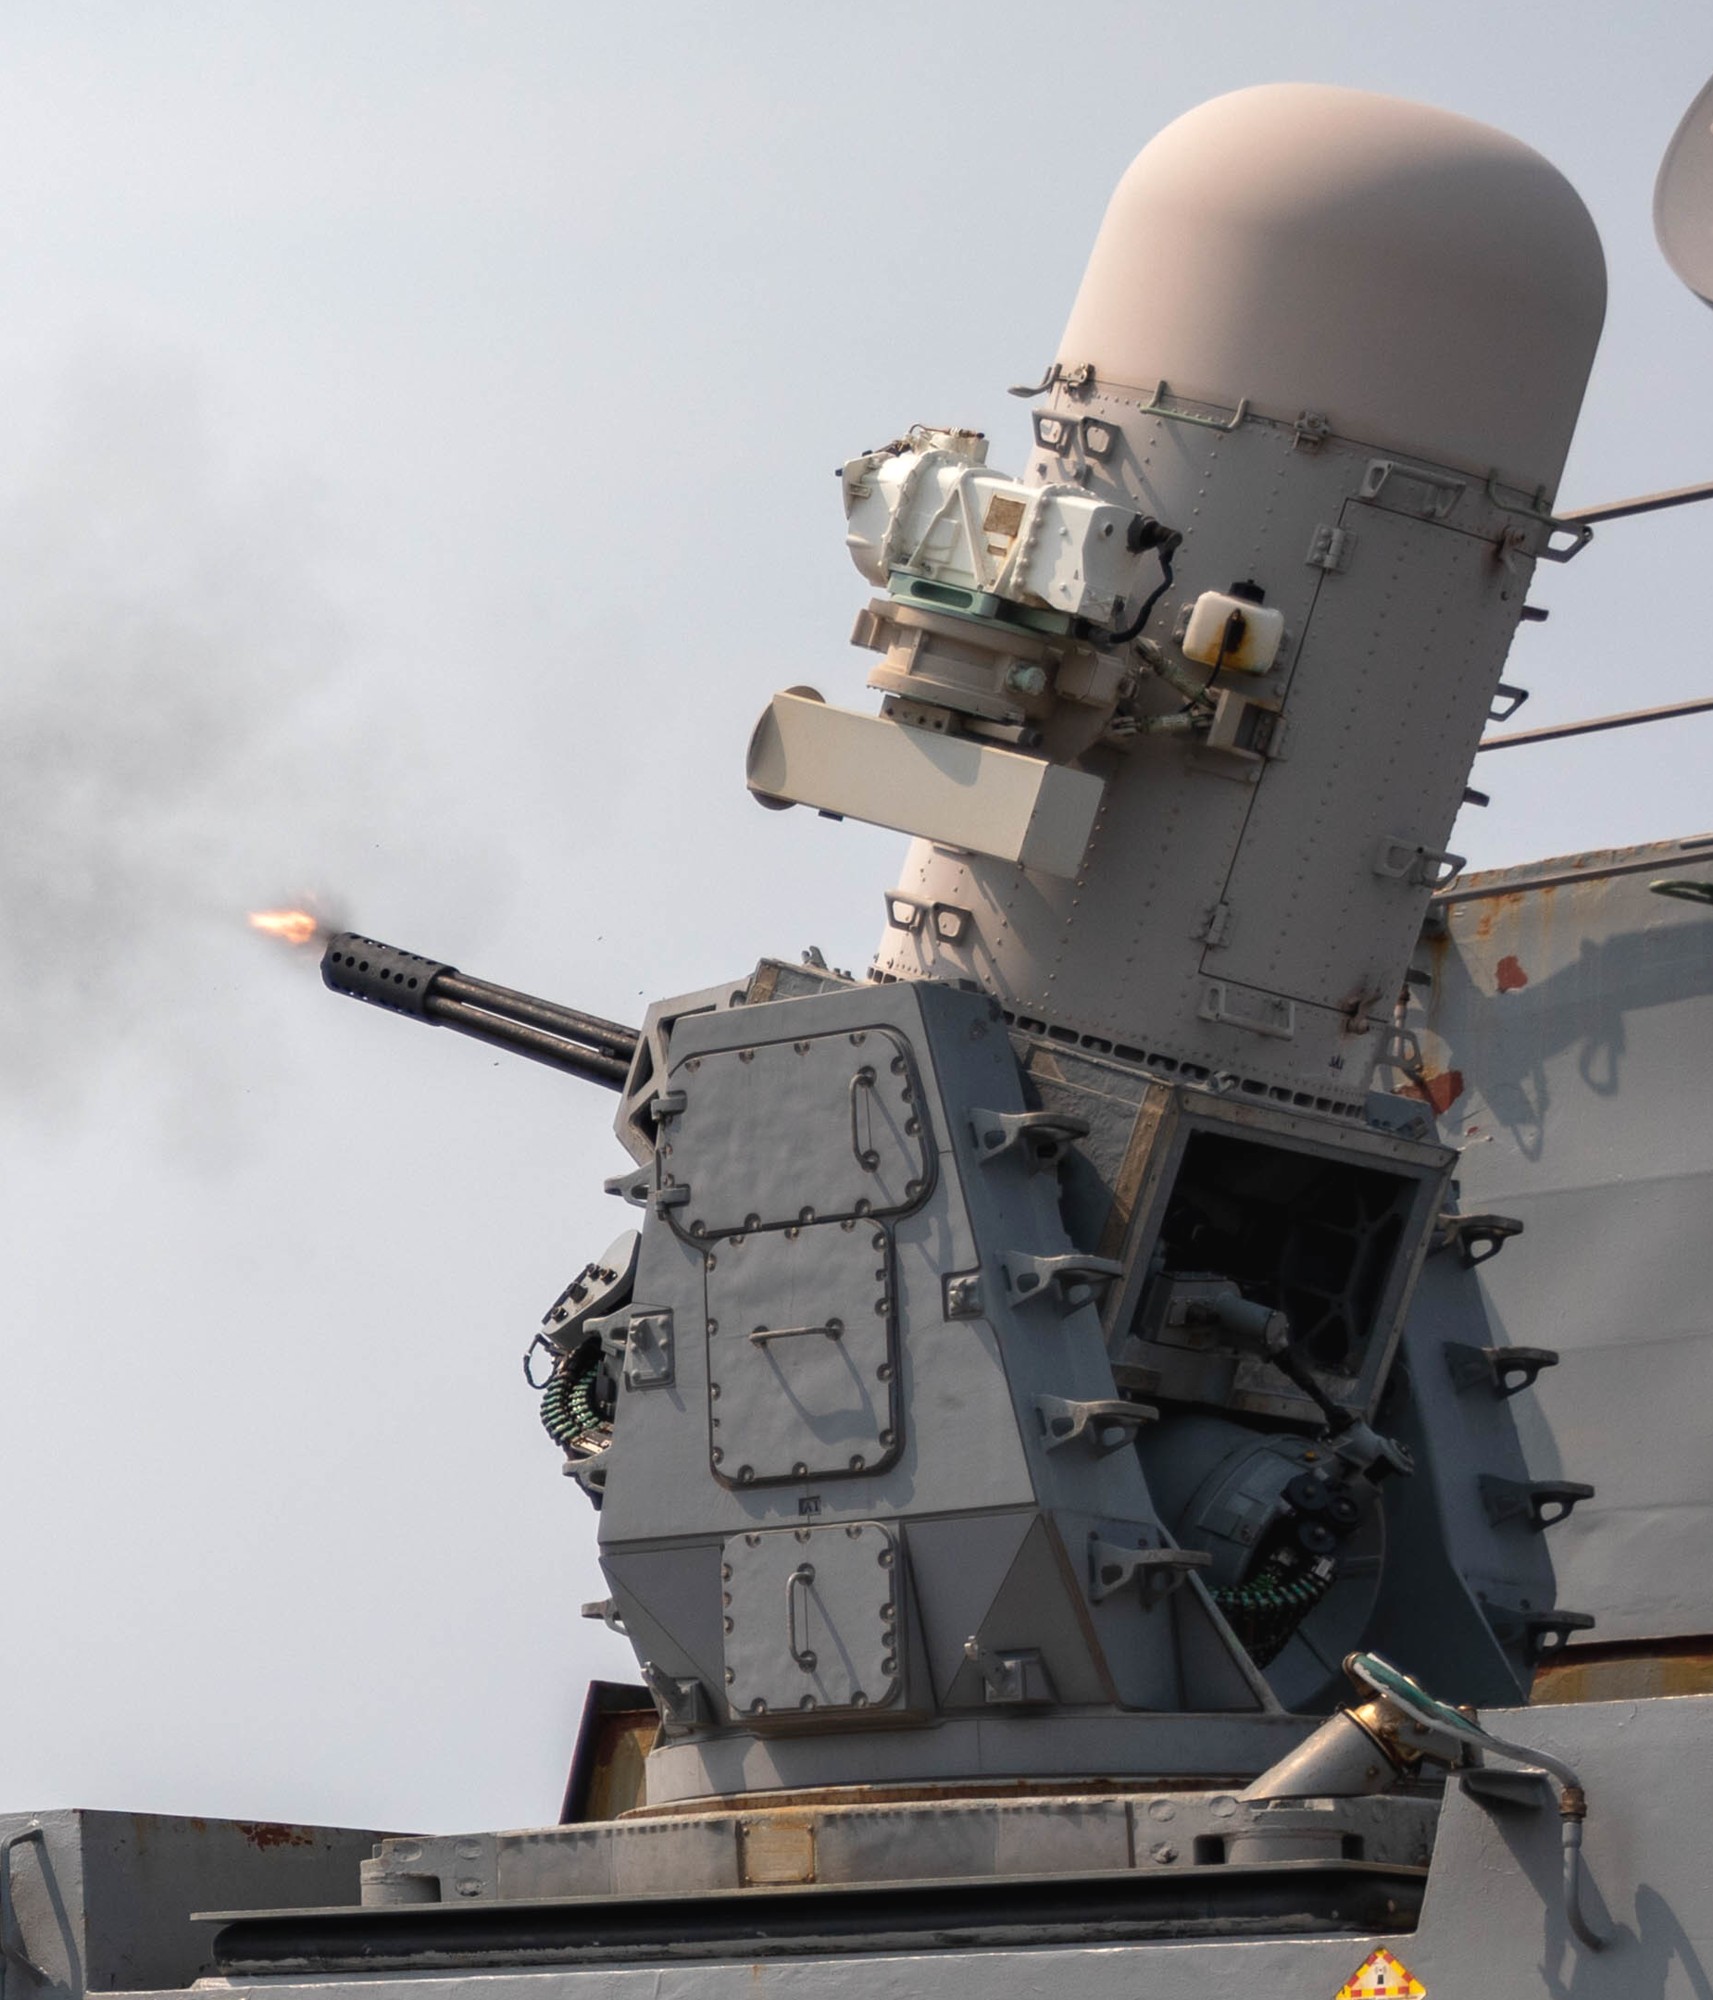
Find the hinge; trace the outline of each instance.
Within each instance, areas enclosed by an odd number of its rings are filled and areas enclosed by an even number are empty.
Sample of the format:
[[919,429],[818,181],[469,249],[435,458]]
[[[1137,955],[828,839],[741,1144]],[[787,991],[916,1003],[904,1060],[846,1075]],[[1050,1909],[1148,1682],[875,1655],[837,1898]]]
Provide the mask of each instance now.
[[1353,532],[1330,524],[1319,524],[1314,530],[1309,551],[1305,559],[1308,564],[1329,573],[1341,573],[1349,569],[1357,538]]
[[1217,949],[1228,943],[1232,916],[1231,906],[1228,901],[1221,900],[1212,905],[1205,913],[1201,923],[1194,935],[1203,940],[1209,949]]

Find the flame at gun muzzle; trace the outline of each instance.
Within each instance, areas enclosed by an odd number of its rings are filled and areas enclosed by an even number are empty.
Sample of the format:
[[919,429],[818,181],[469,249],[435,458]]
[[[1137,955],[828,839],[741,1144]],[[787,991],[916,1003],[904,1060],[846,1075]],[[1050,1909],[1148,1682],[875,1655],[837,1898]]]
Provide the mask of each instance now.
[[463,974],[456,967],[347,932],[329,939],[321,961],[322,978],[332,990],[386,1009],[448,1027],[473,1038],[614,1089],[623,1087],[639,1042],[639,1030]]

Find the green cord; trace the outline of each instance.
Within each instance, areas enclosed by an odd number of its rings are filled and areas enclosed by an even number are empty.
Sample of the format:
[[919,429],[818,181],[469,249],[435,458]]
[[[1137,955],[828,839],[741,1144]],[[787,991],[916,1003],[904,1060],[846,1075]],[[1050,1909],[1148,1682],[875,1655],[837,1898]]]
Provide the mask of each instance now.
[[601,1360],[600,1336],[593,1336],[560,1362],[541,1396],[540,1415],[543,1426],[554,1443],[567,1452],[585,1441],[592,1432],[605,1427],[594,1401],[594,1390]]
[[1257,1665],[1265,1668],[1282,1650],[1304,1619],[1329,1591],[1333,1578],[1330,1568],[1326,1574],[1293,1575],[1274,1561],[1267,1564],[1247,1583],[1212,1590],[1213,1600]]

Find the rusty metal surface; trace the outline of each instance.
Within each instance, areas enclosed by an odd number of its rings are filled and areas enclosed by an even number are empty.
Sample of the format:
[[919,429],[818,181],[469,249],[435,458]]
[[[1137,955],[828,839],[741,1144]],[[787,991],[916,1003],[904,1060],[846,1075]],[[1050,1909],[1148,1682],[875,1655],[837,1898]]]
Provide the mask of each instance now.
[[1543,1668],[1536,1679],[1531,1698],[1534,1703],[1618,1702],[1713,1693],[1713,1640],[1647,1647],[1594,1645],[1576,1649],[1573,1656]]
[[1713,1173],[1713,908],[1651,893],[1654,880],[1713,880],[1713,838],[1559,859],[1466,880],[1437,904],[1444,934],[1426,939],[1417,962],[1432,978],[1413,1015],[1426,1057],[1420,1085],[1440,1117],[1442,1137],[1458,1148],[1462,1209],[1517,1216],[1527,1226],[1481,1274],[1497,1338],[1505,1345],[1556,1348],[1563,1360],[1515,1403],[1532,1477],[1593,1481],[1598,1492],[1551,1532],[1561,1604],[1596,1615],[1598,1642],[1694,1637],[1713,1630],[1713,1456],[1704,1437],[1713,1388],[1713,1288],[1709,1287]]

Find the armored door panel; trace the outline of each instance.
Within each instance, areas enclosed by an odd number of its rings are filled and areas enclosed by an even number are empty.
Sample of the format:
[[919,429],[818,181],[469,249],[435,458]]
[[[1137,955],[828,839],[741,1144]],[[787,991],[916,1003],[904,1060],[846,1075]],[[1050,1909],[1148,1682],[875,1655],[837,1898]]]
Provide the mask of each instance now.
[[926,1128],[922,1094],[908,1041],[891,1030],[871,1029],[771,1042],[688,1057],[672,1070],[673,1089],[685,1099],[660,1154],[663,1179],[690,1192],[674,1211],[680,1226],[699,1239],[828,1219],[897,1214],[918,1205],[932,1186],[934,1156]]
[[901,1681],[901,1593],[899,1551],[894,1534],[876,1522],[756,1531],[729,1538],[722,1551],[727,1692],[733,1716],[754,1717],[885,1706],[896,1701]]
[[[1454,819],[1511,634],[1522,588],[1484,540],[1413,517],[1350,501],[1340,517],[1353,542],[1349,570],[1321,582],[1285,705],[1285,755],[1265,765],[1225,895],[1230,914],[1226,939],[1203,956],[1205,1019],[1233,1018],[1264,1036],[1292,1034],[1291,1002],[1384,1015],[1392,1007],[1396,974],[1415,936]],[[1327,671],[1326,661],[1343,658],[1344,671]]]
[[884,1229],[865,1219],[763,1231],[723,1239],[707,1254],[706,1299],[711,1464],[718,1478],[731,1485],[873,1473],[892,1463],[900,1448],[901,1426],[897,1413],[896,1322],[889,1239]]

